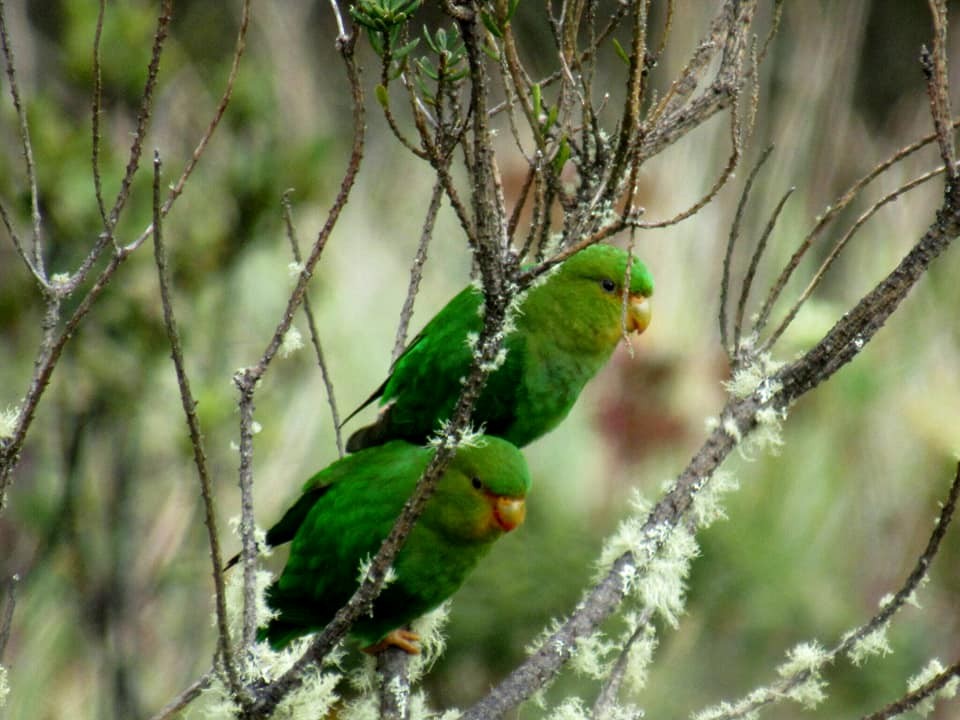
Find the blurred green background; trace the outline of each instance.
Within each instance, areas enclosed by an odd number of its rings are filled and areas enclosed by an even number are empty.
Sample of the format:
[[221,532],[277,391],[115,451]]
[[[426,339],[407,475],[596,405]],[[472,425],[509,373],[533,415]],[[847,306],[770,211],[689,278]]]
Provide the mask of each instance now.
[[[14,625],[3,663],[10,671],[11,694],[0,718],[146,718],[209,667],[214,647],[210,570],[198,485],[162,324],[152,252],[145,246],[127,262],[68,347],[37,415],[0,526],[0,580],[21,574]],[[956,249],[946,253],[863,355],[792,409],[780,454],[728,462],[743,487],[728,499],[728,518],[701,534],[702,554],[690,576],[690,603],[678,629],[664,628],[648,686],[637,702],[653,717],[678,717],[771,680],[787,648],[813,637],[828,645],[874,612],[880,597],[899,586],[925,544],[960,448],[960,339]],[[652,498],[685,464],[705,436],[704,421],[720,409],[727,370],[716,327],[721,260],[747,164],[713,204],[679,226],[637,235],[637,250],[658,279],[654,321],[630,355],[622,350],[585,391],[569,420],[526,452],[536,481],[526,525],[503,541],[455,599],[447,652],[426,680],[435,706],[466,706],[513,667],[548,620],[570,610],[590,578],[602,540],[626,513],[625,500],[635,486]],[[226,521],[237,514],[238,417],[232,373],[260,358],[292,287],[279,198],[289,187],[302,246],[313,241],[337,190],[349,150],[350,104],[327,3],[257,3],[234,99],[211,147],[165,226],[181,330],[217,490],[226,553],[238,549]],[[761,76],[761,112],[748,163],[771,141],[777,149],[757,182],[744,237],[754,241],[783,191],[796,185],[762,267],[761,292],[826,205],[878,162],[932,129],[917,55],[931,28],[924,3],[852,1],[789,3]],[[328,245],[310,291],[341,412],[354,409],[384,377],[431,186],[429,169],[400,149],[371,102],[365,159],[352,199]],[[100,231],[90,172],[91,53],[97,3],[13,1],[5,3],[38,167],[48,269],[74,269]],[[257,395],[255,455],[257,513],[263,526],[273,522],[308,475],[337,457],[331,420],[317,364],[307,348],[273,365]],[[210,118],[228,71],[240,6],[190,0],[177,3],[146,149],[159,148],[172,183]],[[820,717],[861,715],[896,697],[931,656],[954,662],[960,642],[960,543],[954,530],[933,569],[931,583],[890,632],[895,653],[855,669],[845,660],[829,671],[830,693]],[[936,181],[884,208],[835,266],[775,353],[788,361],[810,344],[897,262],[931,222],[941,191]],[[103,177],[108,202],[119,186],[152,38],[154,3],[108,3],[103,39]],[[641,192],[648,220],[673,216],[712,185],[729,152],[728,120],[719,116],[644,167]],[[16,405],[26,391],[40,334],[42,299],[4,233],[0,233],[0,409]],[[411,330],[416,331],[469,277],[470,258],[457,222],[446,206],[440,216]],[[6,77],[0,107],[0,197],[27,237],[30,202]],[[666,88],[708,27],[708,3],[678,3],[667,51],[651,76],[655,87]],[[522,1],[516,24],[533,74],[552,69],[552,48],[539,4]],[[850,222],[876,198],[938,163],[932,147],[892,169],[843,220]],[[131,240],[149,223],[150,173],[141,173],[118,235]],[[500,160],[508,190],[517,192],[525,167],[504,132]],[[550,689],[550,699],[595,693],[593,684],[568,672]],[[615,96],[623,67],[610,48],[600,67]],[[379,72],[366,45],[360,52],[368,101]],[[800,292],[827,243],[803,264],[787,295]],[[797,718],[800,709],[784,705],[766,717]],[[956,702],[935,717],[957,717]],[[653,3],[657,33],[664,8]]]

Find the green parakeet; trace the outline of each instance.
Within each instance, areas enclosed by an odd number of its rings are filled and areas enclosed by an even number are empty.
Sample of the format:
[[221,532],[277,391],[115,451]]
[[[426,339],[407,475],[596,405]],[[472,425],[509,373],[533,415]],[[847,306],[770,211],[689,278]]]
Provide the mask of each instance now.
[[[358,588],[362,562],[375,556],[436,449],[393,441],[340,459],[312,477],[303,488],[303,495],[267,534],[267,542],[273,546],[292,540],[289,558],[281,575],[267,590],[267,603],[279,613],[259,634],[278,649],[295,638],[323,628]],[[494,541],[523,522],[530,477],[523,455],[511,444],[495,437],[481,437],[475,446],[459,447],[393,564],[397,576],[375,600],[371,616],[362,616],[351,632],[365,644],[396,645],[416,653],[413,634],[393,631],[437,606],[454,593]]]
[[[501,437],[521,448],[552,429],[568,414],[584,385],[608,360],[622,335],[623,290],[628,256],[624,250],[608,245],[593,245],[572,256],[541,281],[530,288],[520,302],[513,319],[514,328],[505,338],[506,357],[502,365],[491,373],[474,409],[473,422],[489,435]],[[396,362],[388,378],[357,411],[379,398],[381,409],[375,423],[357,430],[348,440],[347,449],[352,452],[397,438],[423,444],[451,414],[472,360],[472,349],[467,340],[482,330],[482,293],[472,286],[459,293],[423,328]],[[649,299],[653,292],[653,277],[641,261],[633,259],[626,312],[626,329],[641,332],[647,328],[651,315]]]

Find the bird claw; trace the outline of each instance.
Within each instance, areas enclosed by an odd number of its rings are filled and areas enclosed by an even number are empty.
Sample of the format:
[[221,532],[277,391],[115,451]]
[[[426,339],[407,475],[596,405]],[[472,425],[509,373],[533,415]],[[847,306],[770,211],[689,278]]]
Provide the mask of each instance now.
[[372,655],[376,655],[390,647],[396,647],[412,655],[420,654],[420,649],[413,643],[420,642],[420,636],[416,633],[403,629],[397,629],[387,634],[383,639],[376,643],[363,648],[362,651]]

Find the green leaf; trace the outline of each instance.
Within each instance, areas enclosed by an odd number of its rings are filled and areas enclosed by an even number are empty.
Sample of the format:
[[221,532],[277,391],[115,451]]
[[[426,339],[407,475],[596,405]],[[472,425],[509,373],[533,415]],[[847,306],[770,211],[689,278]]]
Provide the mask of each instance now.
[[564,166],[571,156],[571,150],[567,138],[564,136],[561,140],[556,154],[552,162],[554,172],[559,175],[561,173]]
[[500,62],[500,55],[499,50],[492,46],[486,43],[481,44],[481,50],[489,57],[496,62]]
[[507,11],[505,19],[506,23],[510,21],[514,15],[519,4],[520,0],[510,0]]
[[423,33],[426,40],[430,48],[434,53],[439,54],[441,52],[434,40],[428,28],[424,25],[423,29]]
[[625,64],[630,65],[630,57],[622,46],[616,38],[613,38],[612,41],[613,46],[616,53],[621,59]]
[[439,81],[439,74],[428,57],[424,57],[417,61],[418,66],[422,72],[435,81]]
[[389,109],[389,95],[386,86],[382,84],[378,84],[375,89],[376,99],[383,108]]
[[541,88],[539,83],[535,83],[531,88],[532,92],[533,112],[534,118],[539,119],[542,111],[542,101]]
[[547,118],[543,126],[543,132],[546,132],[553,126],[557,119],[559,110],[559,105],[555,105],[550,107],[547,114]]
[[492,15],[489,12],[481,11],[481,19],[489,32],[499,39],[503,39],[503,31],[497,24]]
[[419,38],[417,38],[396,50],[394,53],[394,58],[399,61],[404,59],[410,52],[416,48],[419,43]]

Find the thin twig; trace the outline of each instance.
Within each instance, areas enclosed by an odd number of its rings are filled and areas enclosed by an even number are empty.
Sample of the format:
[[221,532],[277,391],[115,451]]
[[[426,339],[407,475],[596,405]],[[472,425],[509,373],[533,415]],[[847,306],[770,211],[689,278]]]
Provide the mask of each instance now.
[[130,193],[133,179],[137,171],[152,110],[154,93],[159,73],[159,66],[172,18],[173,0],[162,0],[160,11],[158,15],[145,86],[140,98],[140,106],[137,113],[136,127],[134,131],[127,164],[116,199],[108,217],[106,232],[111,237]]
[[101,135],[100,124],[102,104],[101,42],[105,10],[105,0],[99,0],[92,54],[92,63],[93,85],[91,107],[91,156],[92,174],[96,200],[105,233],[110,233],[111,229],[102,192],[102,180],[100,170],[100,157]]
[[408,291],[402,307],[390,363],[391,368],[405,349],[409,324],[412,317],[415,300],[418,293],[430,241],[433,235],[434,226],[444,192],[442,184],[438,181],[434,186],[416,253],[410,268],[410,277]]
[[29,266],[36,276],[46,285],[46,281],[42,245],[42,221],[39,209],[39,196],[37,178],[26,112],[21,99],[16,73],[13,49],[9,41],[4,2],[0,0],[0,43],[4,57],[10,92],[19,123],[19,131],[30,194],[32,225],[32,260]]
[[739,238],[743,217],[753,185],[759,172],[773,151],[773,146],[769,145],[762,153],[748,176],[741,193],[728,237],[723,264],[720,288],[720,300],[718,320],[722,347],[729,357],[733,358],[736,353],[736,348],[730,346],[728,338],[728,314],[727,310],[733,254],[735,245]]
[[234,661],[226,608],[222,555],[220,550],[216,516],[216,506],[209,474],[200,425],[196,410],[196,401],[193,396],[185,366],[181,341],[173,308],[170,290],[170,275],[162,235],[162,226],[160,194],[161,163],[158,151],[154,151],[153,191],[154,256],[158,274],[164,322],[177,377],[182,404],[188,427],[203,500],[215,591],[215,601],[218,636],[218,650],[232,691],[238,698],[242,693],[242,684],[237,674]]
[[163,708],[150,718],[150,720],[169,720],[174,717],[201,694],[210,684],[215,674],[214,670],[210,668],[205,674],[195,681],[185,689],[175,698]]
[[611,715],[614,710],[618,705],[618,697],[627,668],[631,650],[639,640],[652,631],[651,622],[653,612],[651,608],[645,608],[638,620],[636,628],[622,648],[616,661],[602,687],[594,704],[592,716],[593,720],[603,720]]
[[791,187],[784,193],[770,217],[758,241],[751,258],[748,268],[741,284],[741,289],[734,328],[733,348],[735,355],[739,353],[740,344],[746,307],[760,261],[773,230],[787,201],[797,188]]
[[[246,45],[246,37],[250,20],[251,0],[243,0],[241,20],[237,36],[231,67],[224,90],[213,116],[176,183],[171,188],[161,210],[161,216],[166,217],[173,205],[182,193],[188,181],[219,125],[231,99],[240,64]],[[153,229],[151,224],[134,240],[126,246],[126,250],[133,251],[148,239]]]
[[[303,297],[303,308],[307,319],[313,345],[330,407],[335,436],[335,440],[339,458],[344,456],[340,418],[332,380],[325,359],[309,295],[305,293]],[[294,259],[299,268],[302,263],[302,257],[292,218],[292,209],[290,201],[290,189],[283,194],[281,202],[286,230]]]
[[960,659],[952,665],[918,688],[874,713],[864,716],[863,720],[887,720],[902,714],[914,708],[922,702],[942,689],[955,678],[960,678]]
[[12,627],[13,616],[16,603],[16,590],[20,579],[18,574],[13,574],[8,580],[6,584],[2,619],[0,619],[0,660],[2,660],[10,635]]
[[[835,201],[826,207],[824,211],[817,219],[813,227],[802,240],[770,290],[754,326],[754,330],[757,334],[762,331],[769,319],[773,307],[783,291],[787,283],[816,238],[822,233],[829,223],[855,199],[859,197],[864,188],[895,164],[937,140],[937,133],[932,133],[899,150],[884,161],[878,164],[865,175],[854,183]],[[952,120],[951,129],[960,126],[960,118]]]
[[945,0],[928,0],[934,27],[932,53],[924,47],[921,52],[921,65],[927,77],[927,86],[932,117],[940,149],[940,154],[947,168],[947,176],[952,183],[957,180],[958,172],[952,127],[950,123],[951,118],[947,64],[947,10]]
[[773,346],[793,321],[801,308],[819,285],[827,271],[851,239],[870,218],[882,207],[898,199],[901,195],[936,177],[945,171],[945,167],[941,166],[933,170],[927,172],[902,185],[873,204],[870,208],[860,215],[847,231],[835,244],[797,300],[777,327],[764,342],[760,350],[764,352]]

